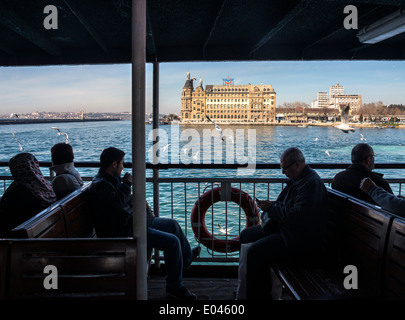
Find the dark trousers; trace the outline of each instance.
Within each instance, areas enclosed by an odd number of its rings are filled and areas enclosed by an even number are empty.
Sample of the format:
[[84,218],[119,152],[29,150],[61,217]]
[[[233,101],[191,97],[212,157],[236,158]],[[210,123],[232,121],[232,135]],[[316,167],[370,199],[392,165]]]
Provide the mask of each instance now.
[[289,256],[289,251],[286,246],[282,237],[279,233],[265,233],[260,225],[258,225],[243,230],[241,233],[240,238],[241,243],[252,243],[248,250],[247,257],[247,299],[271,299],[271,272],[270,265],[271,263]]
[[155,218],[152,222],[151,227],[148,228],[147,233],[148,248],[154,248],[163,251],[167,275],[166,280],[167,288],[172,289],[177,289],[183,286],[182,277],[183,267],[189,264],[192,258],[191,248],[189,243],[180,226],[176,220],[164,218]]

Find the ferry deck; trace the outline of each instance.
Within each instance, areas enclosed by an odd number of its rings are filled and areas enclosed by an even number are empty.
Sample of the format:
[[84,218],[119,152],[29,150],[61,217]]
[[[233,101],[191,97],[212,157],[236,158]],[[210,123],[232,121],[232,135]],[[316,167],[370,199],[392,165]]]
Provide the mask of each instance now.
[[[58,10],[58,28],[50,30],[44,27],[44,8],[48,4],[44,1],[9,0],[0,2],[0,65],[5,67],[90,64],[106,64],[127,63],[132,64],[132,164],[134,208],[145,207],[146,184],[151,183],[155,192],[153,208],[159,215],[159,183],[167,181],[159,177],[160,165],[145,164],[145,63],[153,63],[153,126],[158,129],[159,99],[159,64],[173,62],[212,61],[343,60],[405,60],[404,45],[405,34],[400,34],[374,44],[359,41],[357,28],[348,28],[344,23],[347,14],[343,13],[348,4],[356,9],[360,29],[396,12],[401,16],[405,1],[392,1],[384,0],[372,1],[354,0],[349,2],[312,0],[237,1],[221,0],[188,1],[132,0],[102,0],[98,1],[56,0],[51,2]],[[234,300],[237,283],[237,258],[224,256],[218,259],[200,259],[200,263],[217,261],[220,265],[214,276],[206,278],[202,276],[209,267],[196,267],[185,274],[185,283],[204,300]],[[150,300],[168,299],[162,288],[164,281],[161,270],[148,269],[146,244],[146,217],[134,214],[134,238],[136,242],[136,293],[131,295],[131,299]],[[366,212],[365,217],[373,217],[388,229],[395,226],[400,231],[401,219],[345,197],[346,202],[355,203],[360,212]],[[282,299],[295,299],[300,296],[295,286],[285,284]],[[405,163],[395,164],[380,164],[380,168],[405,169]],[[319,168],[344,168],[349,164],[318,164]],[[148,180],[145,175],[146,168],[153,169],[153,178]],[[398,176],[392,183],[404,184],[405,179]],[[383,262],[384,266],[380,277],[384,277],[389,262]],[[0,292],[0,298],[8,298],[7,292]],[[266,164],[267,168],[276,168],[279,164]],[[399,270],[398,283],[405,280]],[[264,179],[264,183],[282,183],[285,181],[268,181]],[[154,256],[155,264],[159,265],[160,256]],[[389,244],[390,235],[386,234],[387,243],[381,250]],[[330,299],[330,295],[322,294],[320,298]],[[201,165],[200,168],[216,168],[209,165]],[[8,283],[8,278],[2,278],[2,284]],[[385,257],[389,254],[384,251],[381,255]],[[293,283],[285,277],[285,283]],[[6,181],[11,177],[1,177]]]

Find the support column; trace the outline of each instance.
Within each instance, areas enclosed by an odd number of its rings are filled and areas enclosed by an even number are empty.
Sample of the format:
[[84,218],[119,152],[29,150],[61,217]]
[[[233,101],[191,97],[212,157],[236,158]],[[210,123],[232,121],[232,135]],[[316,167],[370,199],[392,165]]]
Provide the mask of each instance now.
[[[154,146],[153,150],[159,149],[159,134],[158,136],[159,128],[159,63],[156,59],[153,64],[153,127],[153,142]],[[158,217],[159,215],[159,200],[160,198],[158,178],[159,180],[159,169],[154,167],[153,172],[153,208],[155,216]],[[160,260],[156,259],[160,256],[159,250],[154,249],[155,263],[155,268],[160,269]],[[155,152],[153,154],[154,159],[153,163],[157,163],[158,158]]]
[[132,0],[132,164],[133,186],[133,206],[134,210],[133,218],[134,236],[137,240],[137,252],[136,256],[137,274],[137,300],[147,300],[147,242],[146,219],[146,176],[145,153],[145,74],[146,52],[146,0]]

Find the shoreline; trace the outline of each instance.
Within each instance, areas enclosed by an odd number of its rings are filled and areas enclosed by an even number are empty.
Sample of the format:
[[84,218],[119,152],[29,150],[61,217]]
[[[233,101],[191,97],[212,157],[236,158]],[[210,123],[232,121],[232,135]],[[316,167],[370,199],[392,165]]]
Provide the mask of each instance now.
[[[225,126],[235,126],[235,125],[239,126],[243,125],[244,126],[285,126],[306,127],[312,127],[310,126],[319,127],[333,127],[341,122],[333,123],[275,123],[249,123],[241,122],[239,123],[217,123],[218,125]],[[393,124],[357,123],[349,123],[349,126],[356,128],[374,128],[383,129],[390,128],[401,129],[405,129],[405,124],[397,124],[393,125]],[[212,123],[203,122],[197,123],[182,123],[178,123],[183,126],[212,125]]]
[[124,119],[118,118],[102,118],[98,119],[94,118],[96,119],[0,119],[0,125],[5,125],[22,124],[26,124],[47,123],[54,123],[73,122],[86,122],[107,121],[121,121]]

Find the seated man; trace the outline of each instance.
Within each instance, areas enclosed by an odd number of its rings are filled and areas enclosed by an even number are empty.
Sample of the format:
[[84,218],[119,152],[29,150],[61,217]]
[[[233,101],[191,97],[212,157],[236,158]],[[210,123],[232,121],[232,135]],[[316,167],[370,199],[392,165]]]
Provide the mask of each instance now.
[[374,183],[374,181],[369,178],[366,178],[361,181],[359,188],[371,197],[376,204],[384,209],[400,216],[405,217],[405,199],[400,196],[396,196],[388,192]]
[[[132,175],[126,172],[122,182],[120,177],[124,167],[124,152],[116,148],[111,147],[104,150],[100,157],[100,168],[98,173],[94,178],[89,188],[89,192],[92,210],[92,220],[98,237],[133,237],[132,200],[131,190],[132,182]],[[188,241],[178,223],[174,219],[160,218],[155,218],[147,203],[147,240],[148,248],[155,248],[164,252],[167,275],[166,282],[166,291],[180,299],[197,299],[196,295],[188,291],[184,286],[182,282],[182,270],[190,265],[192,261],[200,253],[200,247],[197,247],[192,250]]]
[[369,177],[379,186],[388,192],[392,194],[392,191],[389,185],[383,177],[383,175],[372,171],[374,168],[374,152],[372,147],[365,143],[359,143],[352,149],[351,156],[351,160],[352,164],[344,171],[337,173],[333,179],[331,187],[345,193],[362,200],[375,204],[372,198],[368,195],[360,190],[359,186],[362,179]]
[[242,230],[240,237],[241,243],[251,243],[247,253],[247,299],[271,299],[270,291],[271,285],[271,280],[269,264],[281,258],[293,257],[297,254],[305,254],[318,251],[322,249],[327,220],[328,208],[327,191],[323,182],[317,173],[306,164],[304,154],[297,148],[293,147],[285,150],[280,157],[281,171],[290,179],[274,203],[267,200],[257,202],[262,211],[261,224]]
[[74,166],[73,159],[74,161],[74,156],[73,149],[71,145],[66,143],[56,143],[51,149],[52,168],[50,166],[50,170],[54,171],[56,174],[52,181],[52,185],[58,199],[61,199],[75,190],[83,186],[83,181],[79,173]]

